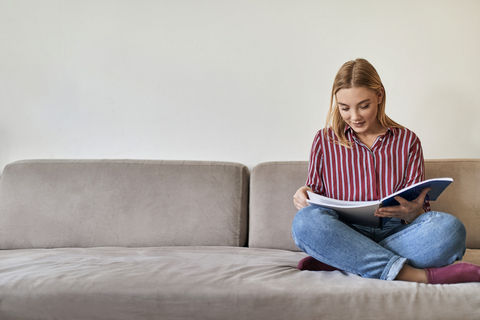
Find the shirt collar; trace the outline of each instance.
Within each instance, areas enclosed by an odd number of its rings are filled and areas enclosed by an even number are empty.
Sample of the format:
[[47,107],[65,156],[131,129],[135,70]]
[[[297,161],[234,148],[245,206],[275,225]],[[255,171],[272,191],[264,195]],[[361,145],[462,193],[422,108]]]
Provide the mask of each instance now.
[[[354,130],[348,125],[346,125],[344,129],[344,132],[346,135],[348,131],[350,134],[354,134]],[[387,135],[389,131],[390,132],[395,135],[395,131],[394,129],[396,128],[388,127],[386,132],[385,135]]]
[[[360,142],[354,133],[355,133],[353,129],[348,125],[347,124],[344,130],[344,131],[346,138],[352,142],[359,143],[361,143]],[[388,127],[384,135],[381,136],[386,137],[390,134],[394,136],[396,131],[396,128],[390,127]]]

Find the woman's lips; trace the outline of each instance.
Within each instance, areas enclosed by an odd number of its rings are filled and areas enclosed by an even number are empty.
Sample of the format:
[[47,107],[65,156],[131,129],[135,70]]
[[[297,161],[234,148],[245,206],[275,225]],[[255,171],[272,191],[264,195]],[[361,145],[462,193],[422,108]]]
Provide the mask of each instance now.
[[353,123],[351,124],[355,127],[360,127],[366,122],[362,122],[358,123]]

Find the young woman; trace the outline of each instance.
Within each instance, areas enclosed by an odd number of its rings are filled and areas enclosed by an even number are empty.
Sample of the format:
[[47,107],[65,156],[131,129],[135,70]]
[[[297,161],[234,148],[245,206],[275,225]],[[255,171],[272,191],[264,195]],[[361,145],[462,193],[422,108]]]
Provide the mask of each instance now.
[[424,189],[417,199],[409,201],[396,196],[399,206],[379,208],[374,215],[384,218],[383,227],[378,229],[346,224],[340,220],[334,210],[307,205],[307,190],[335,199],[353,201],[378,200],[403,188],[424,180],[424,160],[420,141],[414,133],[391,120],[385,113],[386,92],[375,68],[366,60],[358,59],[344,64],[335,77],[326,127],[318,132],[313,142],[306,185],[298,190],[294,196],[294,203],[298,211],[293,222],[293,236],[298,247],[310,256],[299,262],[299,270],[341,270],[369,278],[410,281],[437,284],[468,282],[480,282],[480,267],[466,263],[452,263],[461,259],[465,252],[466,231],[462,223],[456,218],[446,213],[431,211],[426,195],[429,189]]

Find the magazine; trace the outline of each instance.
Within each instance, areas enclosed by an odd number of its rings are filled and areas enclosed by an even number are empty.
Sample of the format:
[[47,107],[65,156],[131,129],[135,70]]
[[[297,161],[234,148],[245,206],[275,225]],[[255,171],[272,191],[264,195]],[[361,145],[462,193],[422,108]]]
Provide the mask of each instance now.
[[310,204],[333,209],[337,212],[341,220],[349,223],[361,225],[369,227],[381,228],[382,224],[382,218],[374,216],[374,212],[381,207],[400,205],[393,197],[400,196],[409,201],[416,199],[424,188],[431,188],[427,194],[427,200],[431,201],[435,201],[446,188],[453,182],[453,178],[436,178],[423,181],[410,186],[396,192],[382,199],[374,201],[345,201],[328,198],[308,191],[309,199],[306,201]]

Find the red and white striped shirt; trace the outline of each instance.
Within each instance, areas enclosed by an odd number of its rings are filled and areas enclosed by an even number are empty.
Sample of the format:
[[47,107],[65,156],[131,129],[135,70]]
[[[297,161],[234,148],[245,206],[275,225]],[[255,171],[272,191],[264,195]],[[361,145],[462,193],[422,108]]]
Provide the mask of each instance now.
[[[378,200],[406,187],[424,180],[425,172],[423,154],[420,140],[413,132],[405,128],[389,128],[384,135],[379,136],[370,149],[356,137],[353,130],[347,126],[345,133],[347,138],[351,143],[352,149],[334,143],[324,135],[324,130],[331,139],[338,141],[337,137],[330,128],[318,131],[314,139],[310,156],[309,171],[306,185],[311,187],[314,192],[333,199],[352,201],[365,201]],[[426,200],[423,207],[426,211],[430,210],[430,204]]]

